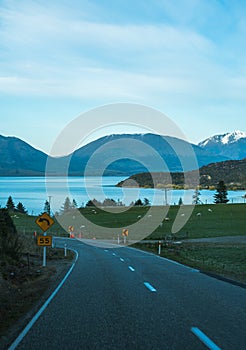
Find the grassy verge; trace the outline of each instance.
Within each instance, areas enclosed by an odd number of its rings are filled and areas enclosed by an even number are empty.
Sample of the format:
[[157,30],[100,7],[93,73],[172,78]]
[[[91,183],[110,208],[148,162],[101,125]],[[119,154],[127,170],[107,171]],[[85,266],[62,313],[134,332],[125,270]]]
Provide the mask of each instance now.
[[[216,243],[184,243],[180,245],[172,244],[161,249],[161,256],[169,259],[174,260],[191,267],[199,269],[203,271],[220,275],[242,283],[246,283],[246,244]],[[146,244],[136,243],[134,247],[157,254],[158,250],[157,244]]]
[[42,268],[42,248],[37,247],[33,238],[26,233],[21,236],[23,251],[21,259],[17,262],[2,258],[0,260],[0,313],[1,317],[0,328],[0,349],[6,349],[15,338],[23,327],[31,318],[33,314],[43,303],[45,299],[59,282],[68,269],[73,258],[73,254],[69,250],[66,259],[62,250],[49,248],[47,250],[47,266]]

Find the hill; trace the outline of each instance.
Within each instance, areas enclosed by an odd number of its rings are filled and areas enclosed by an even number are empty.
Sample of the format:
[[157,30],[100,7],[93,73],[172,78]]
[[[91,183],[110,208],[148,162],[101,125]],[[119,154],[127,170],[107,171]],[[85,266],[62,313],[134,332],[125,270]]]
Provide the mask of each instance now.
[[36,149],[25,142],[15,137],[6,137],[0,135],[0,176],[33,176],[44,175],[45,166],[47,158],[46,154]]
[[[212,163],[199,169],[200,187],[203,188],[214,188],[220,180],[224,181],[228,189],[246,189],[246,158],[242,160],[227,161]],[[153,188],[155,182],[155,187],[163,188],[162,187],[184,188],[184,173],[182,172],[171,173],[157,172],[155,173],[143,173],[130,176],[128,179],[117,184],[117,186],[121,187],[123,186],[130,187],[137,183],[139,187],[149,187]],[[197,173],[196,171],[191,171],[186,173],[186,177],[189,181],[186,181],[186,187],[191,188],[197,187],[195,181]],[[170,177],[171,176],[172,181],[170,184]]]
[[[53,158],[29,145],[25,142],[15,137],[10,137],[0,136],[0,176],[44,176],[46,169],[46,161],[49,160],[49,168],[47,174],[55,176],[67,174],[66,166],[69,166],[68,173],[71,176],[83,176],[86,170],[86,175],[97,175],[128,176],[149,171],[154,172],[164,172],[169,170],[172,172],[179,172],[183,170],[181,160],[186,166],[186,170],[193,170],[211,163],[229,160],[223,155],[212,154],[207,150],[183,140],[174,137],[164,136],[149,133],[147,134],[127,134],[106,136],[98,139],[76,150],[73,154],[66,156]],[[88,161],[94,158],[94,164]]]

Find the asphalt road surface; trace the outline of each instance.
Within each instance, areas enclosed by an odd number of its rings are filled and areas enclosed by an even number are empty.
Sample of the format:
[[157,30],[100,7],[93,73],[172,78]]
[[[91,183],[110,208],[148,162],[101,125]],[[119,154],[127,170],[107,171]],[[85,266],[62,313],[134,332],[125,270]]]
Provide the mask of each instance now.
[[60,245],[66,244],[78,252],[78,258],[73,269],[57,293],[51,297],[50,302],[31,327],[31,325],[24,331],[10,349],[41,350],[74,349],[101,349],[164,349],[197,350],[201,349],[246,350],[246,293],[244,288],[204,275],[198,271],[141,251],[126,247],[107,246],[102,244],[100,247],[89,245],[84,241],[68,240],[58,240]]

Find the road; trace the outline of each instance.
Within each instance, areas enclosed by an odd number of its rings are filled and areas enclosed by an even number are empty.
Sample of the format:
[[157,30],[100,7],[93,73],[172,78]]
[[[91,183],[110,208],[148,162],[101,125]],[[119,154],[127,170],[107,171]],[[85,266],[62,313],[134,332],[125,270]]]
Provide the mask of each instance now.
[[126,247],[117,248],[113,244],[110,249],[106,246],[93,246],[80,241],[67,239],[57,241],[62,247],[64,243],[78,252],[78,258],[71,273],[28,332],[24,331],[17,342],[12,345],[10,349],[47,350],[64,349],[68,350],[87,349],[143,349],[200,350],[205,349],[242,350],[246,349],[246,296],[245,289],[213,278],[202,274],[198,271],[145,252]]

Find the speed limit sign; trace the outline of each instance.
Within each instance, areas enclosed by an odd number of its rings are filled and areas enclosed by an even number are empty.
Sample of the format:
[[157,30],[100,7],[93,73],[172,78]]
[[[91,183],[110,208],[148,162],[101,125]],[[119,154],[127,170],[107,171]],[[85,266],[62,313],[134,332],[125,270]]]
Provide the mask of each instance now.
[[37,243],[38,246],[43,246],[43,247],[47,246],[51,246],[52,244],[52,236],[38,236]]

